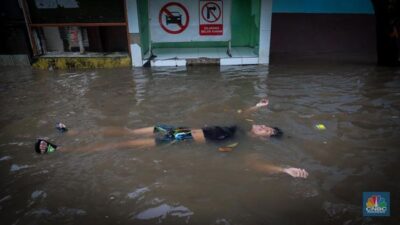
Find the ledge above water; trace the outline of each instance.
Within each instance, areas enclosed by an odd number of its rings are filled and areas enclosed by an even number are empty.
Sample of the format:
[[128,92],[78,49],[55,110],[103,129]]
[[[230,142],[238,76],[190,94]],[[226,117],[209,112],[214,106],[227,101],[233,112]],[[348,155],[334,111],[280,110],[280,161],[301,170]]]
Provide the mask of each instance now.
[[61,53],[51,52],[47,54],[39,57],[38,57],[33,64],[33,68],[44,69],[79,69],[108,68],[131,67],[131,60],[128,54],[119,52],[111,53],[86,53],[82,54],[74,52],[69,53],[63,52]]

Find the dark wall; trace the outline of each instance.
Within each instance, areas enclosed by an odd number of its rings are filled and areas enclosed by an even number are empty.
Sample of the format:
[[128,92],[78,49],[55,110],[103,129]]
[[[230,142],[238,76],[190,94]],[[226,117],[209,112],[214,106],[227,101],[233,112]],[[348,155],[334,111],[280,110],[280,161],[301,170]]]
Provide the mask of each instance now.
[[116,52],[114,51],[123,52],[127,52],[128,50],[126,27],[104,27],[100,29],[100,33],[102,41],[103,49],[104,52]]
[[27,32],[23,15],[18,3],[18,0],[1,0],[0,3],[0,54],[30,54],[30,46],[27,35]]
[[89,51],[98,52],[128,52],[127,35],[125,27],[87,27],[88,34],[89,40]]
[[376,50],[375,19],[374,15],[366,14],[308,14],[286,13],[273,13],[272,18],[271,45],[271,55],[282,53],[295,54],[330,53],[367,54],[375,54]]
[[37,5],[35,1],[29,0],[27,2],[29,9],[32,23],[69,23],[88,22],[86,23],[95,22],[125,22],[124,9],[124,0],[89,0],[71,1],[72,3],[76,2],[77,5],[74,5],[65,7],[61,4],[53,5],[58,2],[54,0],[44,0],[42,5]]

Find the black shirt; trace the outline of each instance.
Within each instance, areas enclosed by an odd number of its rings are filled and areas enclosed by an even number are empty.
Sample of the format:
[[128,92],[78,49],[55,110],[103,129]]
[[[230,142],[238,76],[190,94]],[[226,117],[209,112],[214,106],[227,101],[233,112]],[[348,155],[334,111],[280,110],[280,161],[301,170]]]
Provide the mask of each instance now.
[[211,141],[220,141],[224,140],[231,139],[233,138],[236,132],[237,128],[237,126],[212,126],[210,127],[206,127],[202,128],[203,133],[206,140]]

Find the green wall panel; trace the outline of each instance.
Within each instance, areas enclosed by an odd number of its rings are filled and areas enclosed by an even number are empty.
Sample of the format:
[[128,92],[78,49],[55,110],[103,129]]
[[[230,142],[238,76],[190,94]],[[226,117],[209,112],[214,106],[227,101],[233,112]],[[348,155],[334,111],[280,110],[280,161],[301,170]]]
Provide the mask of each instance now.
[[259,33],[260,6],[260,0],[242,1],[244,0],[232,0],[232,12],[231,16],[232,34],[232,46],[235,47],[241,46],[254,47],[258,45]]
[[138,14],[139,22],[139,32],[140,30],[141,41],[142,53],[145,54],[149,51],[150,37],[149,25],[148,16],[148,0],[137,0],[139,15]]

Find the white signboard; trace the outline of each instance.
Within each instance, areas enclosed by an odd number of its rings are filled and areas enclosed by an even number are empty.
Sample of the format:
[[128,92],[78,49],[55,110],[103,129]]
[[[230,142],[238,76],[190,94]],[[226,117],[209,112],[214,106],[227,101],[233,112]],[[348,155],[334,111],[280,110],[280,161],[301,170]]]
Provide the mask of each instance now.
[[223,17],[224,10],[223,9],[223,1],[200,0],[199,9],[200,16],[199,17],[200,21],[199,28],[199,34],[204,36],[207,35],[211,35],[216,36],[223,35],[224,28]]
[[203,41],[229,41],[231,38],[231,27],[230,23],[231,5],[231,0],[149,0],[149,15],[150,33],[152,42],[180,42]]

